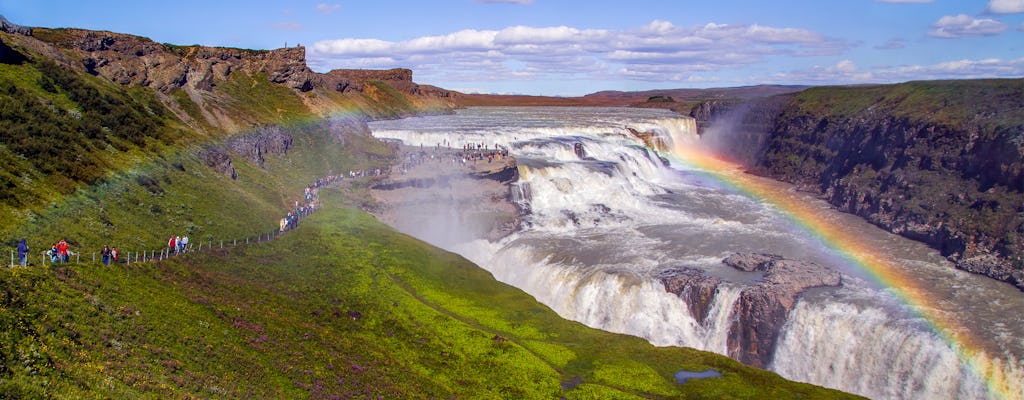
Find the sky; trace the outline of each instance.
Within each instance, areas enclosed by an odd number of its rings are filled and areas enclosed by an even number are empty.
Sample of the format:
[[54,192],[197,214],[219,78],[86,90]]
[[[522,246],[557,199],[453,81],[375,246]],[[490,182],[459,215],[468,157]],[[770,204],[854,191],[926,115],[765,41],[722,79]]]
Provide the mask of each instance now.
[[904,82],[910,80],[1024,77],[1024,0],[587,0],[360,0],[293,1],[273,0],[201,0],[151,1],[97,0],[0,0],[0,14],[16,24],[46,27],[73,27],[141,35],[162,43],[266,49],[305,45],[308,65],[314,70],[412,68],[416,82],[464,92],[574,96],[605,90],[636,90],[746,86],[760,84],[820,85]]

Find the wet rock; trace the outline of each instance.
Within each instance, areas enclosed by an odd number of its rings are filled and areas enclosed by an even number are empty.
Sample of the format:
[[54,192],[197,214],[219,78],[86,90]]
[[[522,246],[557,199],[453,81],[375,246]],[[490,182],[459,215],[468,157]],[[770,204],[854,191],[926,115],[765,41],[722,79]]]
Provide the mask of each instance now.
[[790,311],[801,293],[808,288],[827,286],[838,286],[841,282],[840,274],[835,270],[810,262],[785,259],[778,255],[762,254],[735,254],[723,260],[724,264],[743,271],[759,271],[765,273],[762,281],[743,290],[734,306],[733,315],[733,324],[729,331],[728,344],[729,355],[749,365],[764,368],[770,363],[779,331],[786,321]]
[[698,269],[684,268],[663,272],[660,277],[666,291],[675,294],[683,299],[688,308],[690,313],[699,323],[703,324],[708,315],[718,287],[721,283],[720,279],[708,276]]

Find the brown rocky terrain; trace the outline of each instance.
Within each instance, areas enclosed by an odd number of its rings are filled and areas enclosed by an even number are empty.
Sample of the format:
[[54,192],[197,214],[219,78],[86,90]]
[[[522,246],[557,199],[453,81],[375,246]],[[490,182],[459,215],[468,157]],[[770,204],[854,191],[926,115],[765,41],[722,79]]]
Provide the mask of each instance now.
[[[424,112],[432,110],[443,111],[453,108],[456,93],[430,86],[421,86],[413,82],[411,70],[336,70],[323,74],[312,71],[306,63],[305,48],[300,46],[270,50],[258,50],[197,46],[180,46],[158,43],[144,37],[111,32],[66,28],[57,29],[20,27],[3,20],[3,32],[9,33],[0,38],[1,57],[16,57],[25,54],[38,54],[68,68],[101,77],[124,86],[146,87],[168,96],[163,99],[178,116],[199,130],[209,126],[222,130],[235,131],[259,124],[257,120],[236,121],[237,107],[227,103],[238,100],[225,92],[240,75],[258,81],[264,80],[296,92],[306,107],[325,114],[339,110],[338,102],[357,102],[369,116],[391,117],[410,114],[406,108],[412,107]],[[180,90],[190,100],[200,106],[202,116],[192,115],[171,97]]]

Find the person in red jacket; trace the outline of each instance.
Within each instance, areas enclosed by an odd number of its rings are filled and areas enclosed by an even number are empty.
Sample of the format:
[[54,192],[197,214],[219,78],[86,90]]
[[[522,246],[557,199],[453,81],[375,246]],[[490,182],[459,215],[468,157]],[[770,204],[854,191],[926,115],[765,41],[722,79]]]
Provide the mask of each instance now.
[[67,242],[63,239],[62,239],[55,245],[58,251],[61,261],[65,263],[69,261],[69,246]]
[[176,252],[177,244],[174,236],[171,236],[168,243],[169,251],[168,255],[169,254]]

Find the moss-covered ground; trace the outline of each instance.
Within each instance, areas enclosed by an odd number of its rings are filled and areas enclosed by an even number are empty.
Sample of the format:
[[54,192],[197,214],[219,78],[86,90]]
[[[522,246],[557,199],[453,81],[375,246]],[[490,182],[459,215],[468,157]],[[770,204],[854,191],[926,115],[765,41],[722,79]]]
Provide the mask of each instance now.
[[[432,398],[841,398],[837,392],[785,381],[773,373],[750,368],[721,356],[689,349],[654,347],[640,339],[598,331],[562,319],[521,291],[495,281],[488,273],[458,256],[439,250],[388,228],[361,211],[345,207],[341,193],[327,193],[325,210],[306,220],[298,229],[267,243],[194,253],[162,262],[105,267],[91,264],[0,271],[1,336],[0,395],[11,398]],[[702,371],[710,367],[723,373],[724,377],[674,384],[673,374],[680,369]]]

